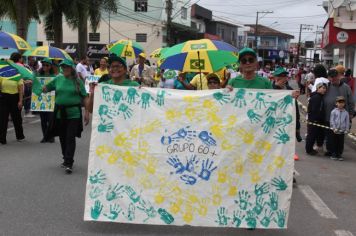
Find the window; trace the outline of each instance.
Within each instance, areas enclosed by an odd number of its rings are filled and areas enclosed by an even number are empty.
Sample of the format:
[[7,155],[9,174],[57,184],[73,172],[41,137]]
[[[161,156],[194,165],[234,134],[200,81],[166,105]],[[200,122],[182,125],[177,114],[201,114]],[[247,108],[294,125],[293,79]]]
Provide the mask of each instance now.
[[222,39],[226,38],[224,36],[224,29],[222,29],[224,28],[220,29],[220,35]]
[[137,33],[136,36],[136,42],[147,42],[147,34],[139,33]]
[[187,19],[187,8],[186,7],[182,7],[181,10],[181,18],[183,19]]
[[235,36],[235,32],[233,30],[231,33],[231,40],[234,41],[235,41],[236,37]]
[[135,0],[135,12],[147,12],[147,0]]

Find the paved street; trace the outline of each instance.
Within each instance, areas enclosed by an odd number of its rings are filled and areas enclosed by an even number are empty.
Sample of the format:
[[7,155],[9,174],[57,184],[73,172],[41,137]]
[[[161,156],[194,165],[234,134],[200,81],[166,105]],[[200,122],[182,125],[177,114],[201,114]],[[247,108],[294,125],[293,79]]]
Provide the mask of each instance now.
[[296,144],[300,159],[296,164],[298,186],[294,188],[289,221],[287,230],[257,230],[253,231],[229,229],[190,227],[158,226],[119,224],[83,222],[84,201],[88,152],[90,134],[88,126],[83,134],[83,138],[78,140],[74,173],[66,176],[60,166],[60,149],[58,140],[53,144],[40,144],[40,125],[37,117],[25,120],[25,129],[26,141],[22,143],[15,142],[14,131],[10,128],[8,136],[8,145],[0,147],[0,187],[0,235],[162,235],[286,235],[295,236],[303,235],[307,236],[356,235],[356,226],[355,222],[356,210],[356,171],[356,161],[354,145],[349,141],[344,152],[345,162],[332,161],[322,156],[309,157],[304,154],[304,142]]

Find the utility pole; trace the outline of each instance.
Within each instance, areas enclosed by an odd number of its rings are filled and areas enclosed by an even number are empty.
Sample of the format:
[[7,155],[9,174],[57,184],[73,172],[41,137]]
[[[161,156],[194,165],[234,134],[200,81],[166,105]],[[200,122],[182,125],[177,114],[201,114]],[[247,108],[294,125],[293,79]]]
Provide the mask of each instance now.
[[315,56],[317,48],[318,34],[324,33],[323,32],[323,27],[321,26],[316,26],[315,37],[314,46],[313,59],[314,65],[315,63]]
[[167,34],[166,36],[167,46],[171,46],[171,29],[172,17],[172,13],[173,5],[172,0],[166,0],[166,12],[167,16],[166,33]]
[[272,11],[257,11],[256,14],[256,18],[255,33],[254,31],[255,35],[255,39],[254,48],[258,56],[259,53],[258,52],[258,42],[257,38],[258,32],[258,25],[259,15],[260,13],[265,14],[270,14],[274,12]]
[[301,39],[301,35],[303,30],[312,30],[313,26],[314,25],[300,24],[299,39],[298,41],[297,52],[296,64],[298,65],[300,57],[300,53]]
[[109,40],[108,44],[112,43],[111,42],[111,14],[109,9],[108,16],[108,31],[109,29],[108,36],[108,42]]

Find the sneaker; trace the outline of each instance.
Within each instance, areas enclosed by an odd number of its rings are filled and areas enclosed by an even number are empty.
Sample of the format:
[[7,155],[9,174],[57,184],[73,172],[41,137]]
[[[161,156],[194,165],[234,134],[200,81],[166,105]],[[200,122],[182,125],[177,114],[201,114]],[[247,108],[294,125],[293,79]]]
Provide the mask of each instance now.
[[324,153],[324,157],[325,156],[331,157],[332,155],[332,153],[328,151]]
[[314,156],[318,154],[318,152],[314,150],[311,151],[306,153],[309,155]]
[[340,159],[335,156],[331,156],[330,159],[333,160],[337,160]]
[[46,141],[49,143],[54,143],[55,141],[55,139],[54,138],[50,138],[50,139]]
[[341,155],[338,159],[340,161],[344,161],[344,159]]
[[28,113],[23,116],[26,118],[32,118],[36,116],[31,113]]
[[22,142],[25,141],[25,138],[20,138],[22,139],[17,139],[18,142]]
[[64,162],[59,166],[62,168],[66,168],[66,166]]
[[65,169],[66,174],[71,174],[73,172],[72,167],[70,167],[66,166]]
[[295,177],[293,177],[293,184],[296,184],[297,182]]
[[300,134],[300,132],[296,132],[296,138],[297,142],[301,142],[303,140]]

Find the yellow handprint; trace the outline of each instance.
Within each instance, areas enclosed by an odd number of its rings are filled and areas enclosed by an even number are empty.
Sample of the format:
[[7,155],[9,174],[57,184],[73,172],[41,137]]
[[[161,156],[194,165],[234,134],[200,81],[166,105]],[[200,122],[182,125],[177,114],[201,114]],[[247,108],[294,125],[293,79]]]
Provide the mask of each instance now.
[[232,129],[235,125],[237,121],[237,117],[233,115],[229,116],[227,119],[227,123],[226,128],[228,129]]
[[193,208],[190,204],[186,204],[185,211],[183,215],[183,219],[186,223],[190,223],[192,221],[194,217],[193,212]]
[[200,199],[198,202],[198,207],[197,211],[200,216],[206,216],[208,211],[208,206],[210,202],[210,200],[208,199]]
[[264,156],[255,152],[252,151],[248,153],[248,157],[252,163],[259,164],[261,164],[263,162],[264,158]]
[[239,128],[241,129],[237,130],[237,134],[241,139],[242,137],[243,142],[246,144],[252,144],[254,141],[254,135],[253,131],[248,132],[243,128]]
[[140,133],[140,128],[135,128],[131,130],[130,130],[129,134],[130,132],[129,140],[135,139],[139,137]]
[[122,153],[118,151],[113,152],[110,156],[109,156],[107,160],[108,164],[115,164],[122,155]]
[[[227,139],[223,139],[221,143],[221,146],[222,150],[227,151],[229,151],[233,149],[234,147]],[[213,134],[214,134],[212,130],[211,130]]]
[[270,163],[267,167],[268,172],[271,174],[273,174],[274,173],[276,168],[275,167],[275,166],[271,164]]
[[173,122],[181,118],[182,115],[181,112],[177,111],[173,109],[169,109],[171,110],[167,110],[165,114],[167,120],[170,120],[168,121]]
[[147,160],[147,164],[144,165],[146,166],[144,166],[147,173],[152,175],[156,173],[157,166],[158,160],[156,158],[150,157]]
[[183,97],[183,101],[189,104],[190,105],[194,104],[198,102],[198,98],[197,96],[193,97],[193,96],[188,95]]
[[150,176],[146,174],[147,175],[142,176],[139,178],[139,182],[144,189],[149,189],[153,188],[153,184],[152,183],[151,178]]
[[110,146],[105,145],[101,145],[97,147],[96,151],[96,155],[100,157],[100,158],[104,158],[104,155],[107,154],[111,153],[113,152],[112,148],[108,147]]
[[138,145],[138,148],[139,152],[148,153],[148,152],[150,149],[150,148],[147,141],[141,140]]
[[135,175],[135,171],[133,167],[131,166],[126,166],[125,169],[124,173],[126,177],[131,178],[133,178]]
[[216,124],[220,124],[222,123],[222,119],[219,117],[215,111],[211,111],[211,110],[206,113],[207,119],[210,123]]
[[117,135],[114,140],[114,144],[119,147],[121,148],[130,149],[132,146],[132,144],[128,142],[128,137],[123,133],[121,133]]
[[220,187],[217,185],[213,185],[212,188],[212,201],[213,205],[218,206],[220,206],[222,201],[222,197],[220,193],[221,191]]
[[197,111],[197,109],[193,107],[187,107],[185,110],[185,114],[186,116],[189,120],[190,121],[197,120],[195,119],[199,117],[196,117]]
[[273,162],[274,164],[277,168],[282,168],[285,164],[285,159],[281,156],[277,156],[277,158],[276,156]]
[[144,134],[151,133],[156,130],[161,126],[161,122],[159,120],[155,120],[153,121],[149,124],[143,128],[143,130]]
[[177,198],[176,201],[170,203],[170,213],[171,211],[174,215],[175,214],[179,213],[181,209],[181,205],[183,204],[183,200],[181,198]]
[[203,108],[211,110],[216,112],[218,109],[215,103],[211,100],[204,100],[203,103]]
[[127,151],[123,153],[123,161],[129,165],[134,166],[136,166],[138,163],[134,156],[130,151]]
[[224,183],[226,182],[228,178],[227,173],[228,175],[228,167],[226,166],[221,168],[220,168],[217,173],[218,177],[217,181],[220,183]]
[[255,148],[259,151],[260,151],[264,150],[266,153],[270,151],[272,147],[272,144],[270,142],[262,140],[260,140],[255,143]]
[[242,158],[237,158],[234,162],[235,173],[241,176],[244,172],[244,163]]
[[251,178],[251,182],[254,183],[258,183],[261,179],[260,175],[259,174],[258,170],[251,170],[249,173]]

